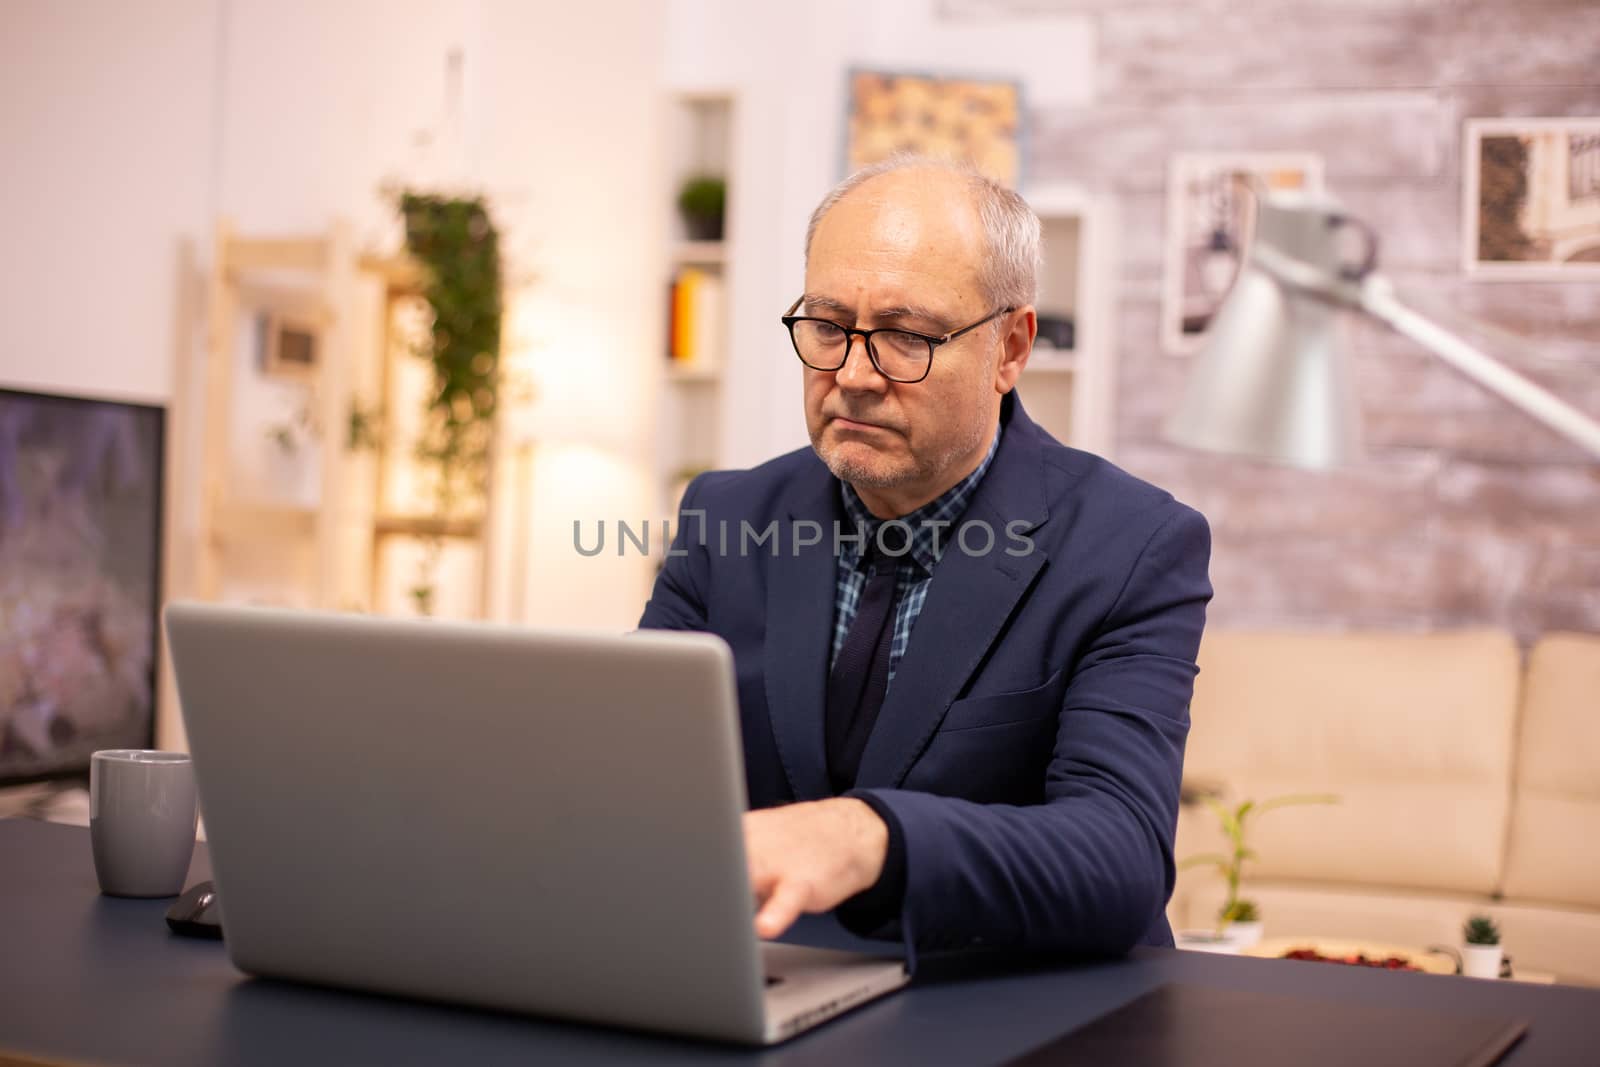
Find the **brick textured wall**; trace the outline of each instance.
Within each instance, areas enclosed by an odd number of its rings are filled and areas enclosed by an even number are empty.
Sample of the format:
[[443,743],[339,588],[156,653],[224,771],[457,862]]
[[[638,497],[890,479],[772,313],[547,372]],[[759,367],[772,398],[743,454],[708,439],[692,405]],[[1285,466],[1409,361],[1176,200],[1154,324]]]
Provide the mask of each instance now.
[[942,0],[940,15],[951,22],[1019,15],[1093,19],[1097,44],[1092,105],[1032,113],[1032,180],[1071,181],[1117,196],[1124,228],[1118,243],[1118,461],[1203,510],[1215,535],[1213,621],[1221,625],[1430,628],[1490,624],[1510,627],[1525,641],[1551,628],[1600,631],[1600,463],[1453,372],[1416,346],[1371,324],[1349,329],[1362,389],[1369,458],[1355,470],[1320,476],[1176,450],[1159,439],[1159,426],[1177,399],[1188,361],[1161,352],[1159,327],[1167,160],[1179,151],[1305,150],[1324,157],[1329,191],[1383,234],[1383,268],[1424,312],[1477,317],[1525,339],[1489,348],[1578,407],[1600,417],[1600,286],[1593,282],[1470,282],[1461,273],[1461,142],[1465,118],[1501,116],[1600,116],[1600,2],[1585,0]]

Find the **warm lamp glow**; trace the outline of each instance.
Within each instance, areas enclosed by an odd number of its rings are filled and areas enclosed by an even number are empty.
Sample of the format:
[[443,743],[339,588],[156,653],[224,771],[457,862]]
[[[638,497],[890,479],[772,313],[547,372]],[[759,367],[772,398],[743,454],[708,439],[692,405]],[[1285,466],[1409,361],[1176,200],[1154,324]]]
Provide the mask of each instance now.
[[526,367],[533,393],[526,413],[528,436],[541,443],[584,442],[625,451],[646,441],[649,423],[648,386],[631,329],[620,327],[612,311],[585,307],[576,301],[563,301],[553,294],[532,292],[513,303],[511,345],[519,366]]
[[[636,531],[649,521],[652,555],[659,555],[660,515],[641,513],[639,501],[650,499],[648,473],[642,465],[601,447],[583,443],[538,447],[532,467],[526,559],[525,622],[615,630],[633,628],[647,595],[656,560],[632,550],[617,553],[617,521],[625,521]],[[606,527],[605,551],[584,557],[574,545],[574,522],[578,523],[586,546],[593,546],[600,523]]]

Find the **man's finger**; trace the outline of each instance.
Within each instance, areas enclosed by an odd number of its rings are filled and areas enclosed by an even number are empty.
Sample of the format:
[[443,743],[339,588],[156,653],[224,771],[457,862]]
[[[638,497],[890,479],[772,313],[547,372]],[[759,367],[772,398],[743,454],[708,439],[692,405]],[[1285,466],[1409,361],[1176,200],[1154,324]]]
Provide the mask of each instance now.
[[747,852],[747,872],[752,889],[760,898],[765,899],[782,880],[782,871],[775,865],[764,859],[754,848]]
[[806,892],[802,886],[792,881],[784,881],[779,883],[767,897],[756,917],[755,924],[758,936],[769,940],[779,937],[794,923],[801,913],[805,904]]
[[747,869],[748,875],[753,887],[764,897],[779,876],[768,859],[768,849],[764,847],[764,840],[760,832],[763,822],[755,817],[759,813],[746,813],[743,820]]

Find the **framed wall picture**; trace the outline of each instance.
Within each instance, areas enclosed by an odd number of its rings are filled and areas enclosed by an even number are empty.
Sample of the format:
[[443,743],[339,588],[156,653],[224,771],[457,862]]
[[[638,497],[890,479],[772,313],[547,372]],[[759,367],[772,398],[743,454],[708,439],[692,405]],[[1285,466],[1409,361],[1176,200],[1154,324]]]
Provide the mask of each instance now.
[[265,378],[308,383],[314,378],[322,353],[323,332],[330,318],[321,308],[315,293],[303,290],[260,286],[241,287],[241,301],[254,312],[257,362],[260,371]]
[[275,312],[262,312],[261,328],[263,335],[262,370],[267,377],[295,380],[309,380],[314,374],[319,357],[318,331],[314,323],[298,320],[289,315]]
[[1311,153],[1263,153],[1179,154],[1172,158],[1169,174],[1162,317],[1162,346],[1172,355],[1193,352],[1232,287],[1252,236],[1254,215],[1252,187],[1275,191],[1323,192],[1322,158]]
[[1600,279],[1600,118],[1468,119],[1465,129],[1463,171],[1463,268],[1475,277],[1511,279]]
[[969,160],[982,172],[1015,189],[1022,181],[1024,157],[1022,87],[1017,81],[978,79],[974,77],[858,70],[848,72],[845,174],[903,152]]

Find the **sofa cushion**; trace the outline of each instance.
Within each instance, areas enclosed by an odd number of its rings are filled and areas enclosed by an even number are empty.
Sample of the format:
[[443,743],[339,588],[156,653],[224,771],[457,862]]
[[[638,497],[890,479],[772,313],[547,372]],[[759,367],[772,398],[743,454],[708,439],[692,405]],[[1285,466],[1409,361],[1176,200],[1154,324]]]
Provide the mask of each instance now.
[[[1251,827],[1250,840],[1260,858],[1246,867],[1246,876],[1488,894],[1499,888],[1509,807],[1513,736],[1519,680],[1519,654],[1511,635],[1496,630],[1421,634],[1210,631],[1201,645],[1185,771],[1187,781],[1220,784],[1228,801],[1309,792],[1338,794],[1339,805],[1289,808],[1269,813]],[[1212,848],[1220,841],[1212,818],[1180,822],[1178,856]]]
[[1600,863],[1593,843],[1600,838],[1600,635],[1550,634],[1539,641],[1530,654],[1523,699],[1505,887],[1507,897],[1600,908]]

